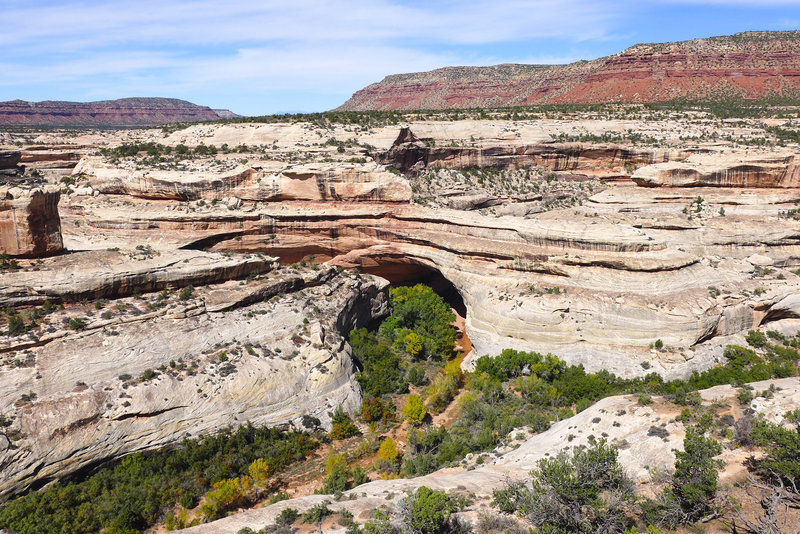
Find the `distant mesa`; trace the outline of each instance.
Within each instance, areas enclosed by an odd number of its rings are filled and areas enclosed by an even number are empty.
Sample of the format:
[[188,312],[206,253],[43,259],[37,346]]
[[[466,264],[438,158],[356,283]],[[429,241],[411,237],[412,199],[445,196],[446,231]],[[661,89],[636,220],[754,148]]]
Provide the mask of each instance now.
[[680,99],[717,99],[723,97],[757,99],[778,96],[800,97],[800,31],[783,32],[752,32],[672,43],[638,44],[614,55],[589,61],[580,61],[566,65],[535,65],[509,64],[484,67],[448,67],[426,72],[392,75],[357,92],[337,110],[343,111],[472,108],[482,108],[547,104],[649,103]]
[[25,126],[74,127],[134,127],[155,126],[179,122],[197,122],[240,117],[230,111],[214,109],[178,99],[144,97],[92,102],[45,101],[39,102],[30,102],[19,100],[0,102],[0,125]]

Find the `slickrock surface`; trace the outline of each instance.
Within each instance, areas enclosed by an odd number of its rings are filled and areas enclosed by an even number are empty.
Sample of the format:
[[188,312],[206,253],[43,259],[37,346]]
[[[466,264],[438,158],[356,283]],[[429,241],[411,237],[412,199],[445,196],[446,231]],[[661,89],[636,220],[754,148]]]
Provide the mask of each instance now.
[[[446,468],[429,475],[412,479],[378,480],[360,486],[344,494],[343,498],[330,504],[332,510],[349,510],[359,524],[369,520],[374,509],[389,509],[397,505],[407,494],[424,485],[433,489],[473,494],[474,500],[465,515],[474,519],[478,511],[486,511],[494,489],[502,487],[506,480],[526,479],[538,460],[583,446],[602,436],[619,447],[619,461],[637,484],[639,492],[646,493],[653,483],[653,473],[670,471],[675,460],[673,449],[681,450],[685,430],[684,425],[675,420],[682,407],[664,403],[659,399],[651,406],[638,406],[635,396],[608,397],[569,419],[556,423],[547,431],[519,441],[514,439],[516,431],[509,434],[506,446],[484,456],[489,462],[471,469]],[[272,524],[283,509],[290,507],[302,512],[323,501],[331,501],[331,495],[314,495],[287,500],[273,505],[246,511],[213,522],[182,530],[188,534],[232,534],[244,527],[256,529]],[[780,421],[785,412],[795,408],[800,401],[800,379],[792,378],[754,383],[754,388],[760,392],[774,384],[781,393],[770,399],[759,398],[750,404],[754,412],[774,421]],[[721,476],[722,483],[738,476],[751,451],[740,449],[726,449],[720,458],[728,465]],[[729,405],[737,405],[737,390],[729,386],[719,386],[700,392],[705,402],[719,401]],[[652,426],[662,428],[669,434],[663,439],[648,432]],[[332,527],[325,532],[344,532],[344,527]]]
[[0,186],[0,251],[13,256],[46,256],[60,252],[63,248],[60,219],[58,211],[60,192],[57,187],[49,186],[42,188],[25,189],[18,187],[10,187]]
[[231,112],[224,110],[218,111],[181,100],[164,98],[127,98],[110,101],[82,102],[49,101],[37,102],[28,102],[19,100],[0,102],[0,125],[109,127],[116,126],[148,126],[179,122],[208,121],[230,116]]
[[[200,288],[187,300],[173,296],[118,300],[103,311],[75,305],[44,318],[38,341],[13,337],[0,350],[0,411],[14,422],[2,434],[12,437],[13,448],[6,439],[0,442],[0,495],[19,491],[31,484],[66,475],[114,457],[175,444],[186,438],[249,422],[258,425],[296,423],[307,413],[329,423],[328,413],[340,404],[350,412],[359,407],[362,394],[353,378],[354,367],[345,338],[350,329],[363,326],[387,311],[386,282],[377,278],[336,273],[331,267],[297,273],[282,269],[246,282]],[[80,316],[86,323],[80,331],[65,330],[67,322]],[[147,378],[147,369],[156,370],[156,377]]]
[[732,95],[751,99],[797,92],[800,83],[800,33],[792,32],[752,32],[672,43],[639,44],[614,55],[590,61],[580,61],[567,65],[502,65],[487,67],[449,67],[428,72],[393,75],[356,92],[339,110],[371,110],[483,108],[528,105],[540,103],[587,104],[614,102],[656,102],[684,98],[700,98]]

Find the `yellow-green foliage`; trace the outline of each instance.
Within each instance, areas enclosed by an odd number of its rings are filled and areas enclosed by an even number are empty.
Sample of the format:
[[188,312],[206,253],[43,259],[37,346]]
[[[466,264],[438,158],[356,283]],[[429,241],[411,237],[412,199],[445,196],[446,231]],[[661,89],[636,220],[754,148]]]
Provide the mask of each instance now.
[[348,470],[348,465],[347,460],[344,454],[332,454],[326,461],[326,473],[329,475],[336,472]]
[[378,452],[378,458],[382,460],[387,460],[393,462],[397,460],[399,453],[396,441],[391,438],[392,437],[388,437],[382,442]]
[[201,511],[204,517],[208,520],[214,520],[220,518],[227,511],[235,507],[241,506],[245,504],[247,500],[247,494],[252,488],[252,478],[248,475],[242,477],[223,480],[214,484],[211,490],[205,494],[205,501],[201,507]]
[[253,482],[254,486],[262,488],[266,486],[269,478],[275,473],[275,467],[271,462],[262,458],[258,458],[248,467],[248,473]]
[[447,407],[457,394],[459,389],[459,380],[453,373],[447,373],[438,376],[426,390],[427,398],[427,405],[431,412],[435,414],[441,413]]
[[425,405],[421,397],[415,393],[408,396],[408,397],[405,405],[402,410],[403,415],[408,422],[415,426],[419,426],[423,421],[427,413]]
[[405,336],[404,341],[404,347],[406,352],[413,357],[418,356],[422,351],[424,347],[424,339],[419,335],[413,332],[410,332]]

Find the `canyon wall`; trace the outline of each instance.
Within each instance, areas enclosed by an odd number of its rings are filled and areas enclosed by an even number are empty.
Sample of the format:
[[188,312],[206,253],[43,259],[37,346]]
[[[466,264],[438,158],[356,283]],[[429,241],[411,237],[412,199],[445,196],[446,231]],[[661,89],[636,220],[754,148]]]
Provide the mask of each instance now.
[[735,35],[679,42],[635,45],[618,54],[590,61],[581,61],[567,65],[502,65],[490,67],[449,67],[428,72],[394,75],[358,91],[338,109],[343,110],[383,110],[481,108],[542,104],[593,104],[613,102],[656,102],[684,98],[692,99],[730,97],[751,99],[775,96],[796,96],[800,87],[800,32],[749,32]]

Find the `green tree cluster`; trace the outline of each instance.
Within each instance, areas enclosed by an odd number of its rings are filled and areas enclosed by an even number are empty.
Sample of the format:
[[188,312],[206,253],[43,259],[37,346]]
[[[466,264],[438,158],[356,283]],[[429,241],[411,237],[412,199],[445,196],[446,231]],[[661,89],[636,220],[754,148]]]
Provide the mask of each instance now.
[[[206,491],[217,489],[218,504],[223,505],[233,492],[231,486],[241,483],[224,481],[248,475],[248,468],[258,459],[267,458],[276,471],[304,457],[318,445],[308,434],[255,427],[248,424],[235,431],[225,431],[198,439],[186,440],[176,449],[159,451],[148,455],[139,453],[126,457],[116,466],[102,468],[85,479],[64,484],[58,482],[42,491],[34,491],[6,503],[0,511],[0,527],[26,534],[94,533],[105,529],[110,532],[136,532],[144,530],[160,521],[165,513],[178,504],[191,509]],[[224,483],[226,487],[213,488],[217,483]]]

